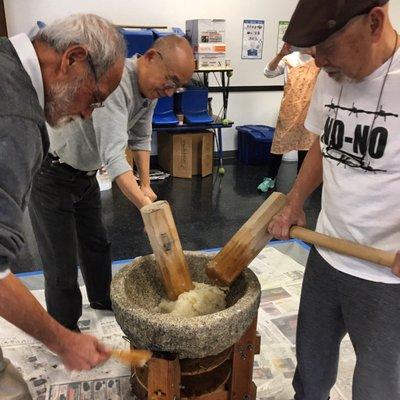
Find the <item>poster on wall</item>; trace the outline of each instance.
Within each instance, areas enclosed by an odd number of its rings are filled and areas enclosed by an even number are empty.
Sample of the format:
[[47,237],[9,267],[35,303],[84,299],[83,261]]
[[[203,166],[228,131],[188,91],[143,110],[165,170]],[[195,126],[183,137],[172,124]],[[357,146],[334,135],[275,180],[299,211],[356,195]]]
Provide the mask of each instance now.
[[278,53],[284,44],[283,38],[285,34],[289,24],[289,21],[279,21],[278,28],[277,48],[277,53]]
[[244,20],[243,25],[242,50],[242,59],[262,59],[263,46],[264,38],[264,34],[265,20]]

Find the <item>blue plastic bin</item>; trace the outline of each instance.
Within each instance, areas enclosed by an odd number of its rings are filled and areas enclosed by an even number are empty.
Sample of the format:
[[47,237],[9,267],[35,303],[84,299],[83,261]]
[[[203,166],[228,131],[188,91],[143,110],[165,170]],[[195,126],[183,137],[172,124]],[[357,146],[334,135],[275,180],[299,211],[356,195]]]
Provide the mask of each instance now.
[[238,134],[238,160],[243,163],[249,165],[254,165],[267,164],[269,161],[271,147],[275,130],[273,127],[262,125],[245,125],[236,127]]

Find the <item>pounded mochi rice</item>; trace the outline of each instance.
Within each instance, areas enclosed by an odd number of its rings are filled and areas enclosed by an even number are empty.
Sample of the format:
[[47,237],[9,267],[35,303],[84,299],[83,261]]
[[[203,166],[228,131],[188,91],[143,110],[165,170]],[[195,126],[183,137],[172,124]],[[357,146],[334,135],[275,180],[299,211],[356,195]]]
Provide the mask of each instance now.
[[226,308],[226,303],[225,299],[226,295],[226,288],[222,288],[203,283],[193,282],[195,288],[191,291],[182,293],[175,302],[163,299],[155,309],[156,312],[163,313],[169,313],[173,315],[184,317],[192,317],[214,313],[222,310]]

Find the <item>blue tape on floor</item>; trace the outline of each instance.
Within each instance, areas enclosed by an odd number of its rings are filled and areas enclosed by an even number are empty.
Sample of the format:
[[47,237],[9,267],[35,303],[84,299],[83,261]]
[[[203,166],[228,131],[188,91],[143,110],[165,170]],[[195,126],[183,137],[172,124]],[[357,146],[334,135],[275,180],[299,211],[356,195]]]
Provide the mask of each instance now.
[[43,275],[43,271],[42,270],[38,270],[36,271],[27,272],[19,273],[15,274],[15,276],[20,277],[26,277],[39,275]]
[[300,245],[303,248],[307,250],[310,250],[311,247],[309,245],[302,241],[298,239],[290,239],[288,240],[274,240],[268,243],[272,244],[270,245],[279,244],[296,243]]

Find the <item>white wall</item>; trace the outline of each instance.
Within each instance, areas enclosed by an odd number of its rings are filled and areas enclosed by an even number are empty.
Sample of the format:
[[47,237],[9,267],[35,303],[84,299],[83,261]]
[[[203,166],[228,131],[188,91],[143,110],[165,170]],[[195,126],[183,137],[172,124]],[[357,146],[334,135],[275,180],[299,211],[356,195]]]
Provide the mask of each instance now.
[[391,0],[389,4],[390,4],[390,14],[392,22],[393,23],[396,30],[400,33],[400,0]]
[[[47,23],[71,13],[78,12],[92,12],[107,18],[118,24],[143,25],[162,25],[182,27],[184,31],[186,20],[196,18],[221,18],[226,19],[226,26],[227,58],[231,59],[236,71],[232,79],[232,85],[246,85],[265,84],[265,79],[262,73],[266,60],[275,54],[277,45],[277,25],[279,20],[288,20],[298,0],[281,0],[277,8],[275,0],[252,0],[248,2],[241,0],[201,0],[155,0],[151,1],[135,0],[118,0],[113,2],[105,0],[4,0],[8,28],[11,35],[16,33],[29,31],[38,19]],[[241,60],[241,43],[243,19],[261,19],[266,21],[265,35],[264,60]]]
[[[59,17],[78,12],[92,12],[105,17],[117,24],[142,25],[164,25],[184,28],[186,19],[201,18],[225,18],[227,22],[227,58],[231,59],[234,72],[231,82],[232,85],[261,85],[282,84],[280,79],[268,80],[264,78],[262,72],[265,65],[276,52],[278,20],[288,20],[298,0],[253,0],[249,1],[237,0],[155,0],[151,1],[135,0],[119,0],[113,2],[106,0],[4,0],[8,31],[10,36],[22,32],[29,32],[39,19],[48,23]],[[252,92],[250,93],[231,93],[229,100],[228,117],[235,121],[235,125],[248,124],[260,124],[275,125],[282,93],[278,92]],[[266,21],[264,52],[262,60],[241,60],[241,40],[243,19],[262,19]],[[234,150],[236,146],[236,133],[234,129],[224,129],[224,150]],[[391,17],[396,27],[400,32],[400,0],[391,0]],[[218,110],[221,103],[221,94],[211,93],[214,100],[213,110]]]

